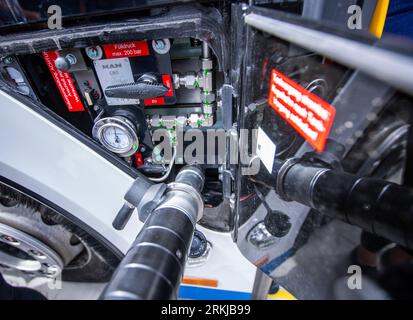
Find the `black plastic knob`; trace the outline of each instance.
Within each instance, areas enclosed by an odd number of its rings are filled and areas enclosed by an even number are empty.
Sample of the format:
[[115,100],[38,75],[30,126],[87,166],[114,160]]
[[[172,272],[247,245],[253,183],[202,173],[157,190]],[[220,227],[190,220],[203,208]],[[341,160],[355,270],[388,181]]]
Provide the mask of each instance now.
[[127,203],[125,203],[119,211],[111,225],[117,230],[123,230],[124,228],[128,222],[135,208],[136,207],[134,207]]

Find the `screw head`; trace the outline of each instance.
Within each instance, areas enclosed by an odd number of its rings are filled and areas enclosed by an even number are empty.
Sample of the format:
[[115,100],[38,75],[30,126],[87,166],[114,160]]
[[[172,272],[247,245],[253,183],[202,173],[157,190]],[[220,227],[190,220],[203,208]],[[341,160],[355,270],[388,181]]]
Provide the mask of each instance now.
[[70,64],[71,65],[73,65],[77,63],[77,59],[75,55],[71,53],[70,53],[65,56],[65,57]]

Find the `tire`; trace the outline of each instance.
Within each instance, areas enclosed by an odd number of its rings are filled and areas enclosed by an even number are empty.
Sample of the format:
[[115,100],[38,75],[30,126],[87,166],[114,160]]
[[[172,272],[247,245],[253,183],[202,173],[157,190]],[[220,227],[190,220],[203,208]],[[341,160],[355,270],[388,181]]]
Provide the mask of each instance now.
[[0,184],[0,223],[13,227],[33,237],[47,245],[61,257],[64,264],[62,272],[62,280],[72,282],[107,282],[120,261],[118,257],[81,228],[75,225],[62,215],[46,207],[35,200],[19,192],[4,185]]
[[346,172],[350,172],[362,176],[366,176],[381,179],[392,179],[394,175],[404,168],[406,157],[407,138],[409,126],[408,121],[409,115],[405,110],[403,101],[395,99],[389,106],[382,116],[366,130],[364,136],[360,139],[349,153],[343,162],[343,166]]

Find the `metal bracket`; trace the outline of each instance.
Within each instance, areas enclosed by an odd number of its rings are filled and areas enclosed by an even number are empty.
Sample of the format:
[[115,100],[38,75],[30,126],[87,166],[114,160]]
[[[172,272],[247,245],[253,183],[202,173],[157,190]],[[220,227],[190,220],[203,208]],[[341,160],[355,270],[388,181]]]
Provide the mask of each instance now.
[[143,196],[140,200],[137,206],[138,215],[141,222],[144,222],[147,218],[158,205],[161,201],[161,200],[167,189],[167,185],[163,183],[157,184],[151,186]]
[[143,223],[160,202],[167,188],[167,185],[163,183],[153,184],[148,180],[140,175],[133,183],[127,192],[124,197],[125,202],[113,221],[112,225],[116,230],[121,230],[125,227],[132,215],[133,211],[137,208],[139,219]]

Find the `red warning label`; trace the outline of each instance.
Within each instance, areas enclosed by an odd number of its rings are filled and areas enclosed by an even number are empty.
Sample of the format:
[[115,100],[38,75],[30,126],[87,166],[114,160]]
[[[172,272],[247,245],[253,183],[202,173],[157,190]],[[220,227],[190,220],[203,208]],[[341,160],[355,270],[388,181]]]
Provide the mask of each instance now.
[[125,42],[119,43],[102,45],[107,59],[115,58],[132,57],[143,56],[147,56],[150,54],[148,45],[146,41],[134,41],[130,42]]
[[146,106],[163,105],[165,104],[165,98],[163,97],[157,97],[155,98],[145,99],[144,101],[144,105]]
[[63,72],[57,69],[54,62],[58,56],[57,51],[42,52],[43,57],[54,80],[69,111],[72,112],[84,111],[85,110],[81,99],[74,85],[74,81],[73,80],[68,72]]
[[275,111],[276,111],[312,146],[319,152],[323,152],[336,112],[335,108],[325,101],[305,89],[301,86],[277,71],[273,69],[271,75],[271,82],[269,98],[269,103]]

